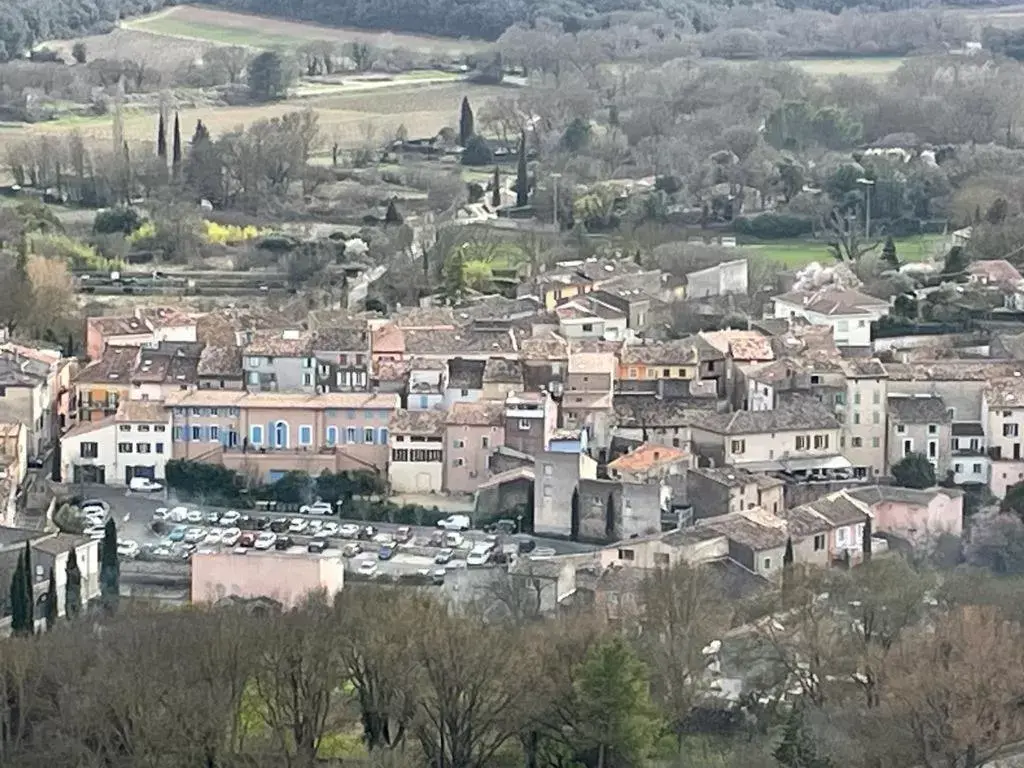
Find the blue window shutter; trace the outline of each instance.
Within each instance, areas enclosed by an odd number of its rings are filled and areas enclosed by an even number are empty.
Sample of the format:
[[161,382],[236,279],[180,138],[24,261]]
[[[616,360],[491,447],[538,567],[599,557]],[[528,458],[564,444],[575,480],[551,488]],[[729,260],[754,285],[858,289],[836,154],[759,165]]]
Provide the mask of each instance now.
[[264,444],[270,447],[276,447],[276,436],[274,426],[274,421],[269,421],[266,427],[266,431],[264,440]]
[[389,438],[389,433],[387,428],[379,428],[379,443],[383,445],[387,445]]

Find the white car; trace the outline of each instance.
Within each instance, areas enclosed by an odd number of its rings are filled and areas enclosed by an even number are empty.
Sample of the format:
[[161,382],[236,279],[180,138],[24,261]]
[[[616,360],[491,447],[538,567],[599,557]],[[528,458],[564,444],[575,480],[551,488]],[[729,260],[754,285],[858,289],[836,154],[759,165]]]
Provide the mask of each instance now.
[[308,523],[306,520],[299,518],[294,518],[290,521],[289,528],[289,533],[298,534],[305,532],[308,527]]
[[467,556],[466,561],[467,566],[482,566],[487,564],[494,549],[493,544],[488,543],[476,544]]
[[224,531],[221,538],[221,542],[223,545],[232,547],[237,544],[241,536],[241,530],[235,526]]
[[322,530],[323,526],[323,521],[319,520],[313,520],[308,523],[307,531],[309,535],[314,536],[318,534]]
[[168,508],[164,507],[159,507],[154,510],[153,516],[153,520],[165,520],[169,519],[169,512]]
[[109,513],[109,509],[93,504],[79,506],[79,512],[84,515],[94,516],[93,515],[99,516],[105,519]]
[[322,501],[318,501],[310,505],[305,505],[299,508],[300,514],[310,514],[329,515],[333,514],[333,510],[332,505],[328,502]]
[[214,527],[208,530],[204,542],[206,544],[215,545],[220,543],[224,532],[221,528]]
[[140,477],[135,477],[130,480],[129,486],[129,490],[135,492],[147,493],[159,491],[163,489],[163,485],[148,478]]
[[86,525],[89,526],[103,527],[105,525],[107,517],[101,513],[87,513],[83,519]]
[[176,506],[171,509],[168,514],[168,518],[171,522],[178,523],[182,523],[186,521],[188,516],[188,511],[186,507],[182,506]]
[[80,502],[79,508],[83,510],[94,507],[98,508],[105,512],[110,512],[110,504],[103,499],[93,498],[89,499],[86,499]]
[[376,574],[378,568],[376,559],[365,559],[360,561],[358,568],[358,573],[371,576]]
[[373,543],[382,545],[395,546],[395,539],[393,534],[381,532],[372,537]]
[[224,527],[231,527],[236,525],[241,516],[239,512],[233,510],[229,510],[220,517],[219,524]]
[[341,537],[351,539],[357,537],[361,529],[359,525],[351,523],[345,523],[339,527],[338,532]]
[[197,544],[205,539],[206,534],[204,529],[200,527],[191,527],[186,530],[183,541],[188,544]]
[[339,524],[333,521],[326,521],[320,530],[321,535],[327,537],[333,537],[338,535],[339,531]]
[[129,559],[133,559],[138,556],[140,549],[139,544],[132,540],[124,540],[118,542],[117,548],[117,552],[120,557]]
[[204,522],[204,515],[202,511],[197,509],[188,511],[186,518],[187,522],[196,524]]
[[460,514],[456,514],[437,522],[437,527],[449,531],[467,531],[471,526],[471,522],[469,516]]
[[102,539],[105,534],[105,526],[90,526],[84,529],[83,534],[91,539],[96,540]]
[[253,547],[258,550],[270,550],[275,546],[277,539],[277,535],[270,531],[263,531],[258,534]]

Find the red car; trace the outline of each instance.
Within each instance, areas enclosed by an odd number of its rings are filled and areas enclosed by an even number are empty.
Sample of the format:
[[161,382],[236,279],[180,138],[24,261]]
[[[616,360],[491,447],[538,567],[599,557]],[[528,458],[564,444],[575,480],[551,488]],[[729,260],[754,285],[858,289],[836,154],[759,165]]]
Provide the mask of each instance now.
[[256,534],[250,531],[242,532],[238,542],[238,546],[249,548],[254,547],[256,540]]

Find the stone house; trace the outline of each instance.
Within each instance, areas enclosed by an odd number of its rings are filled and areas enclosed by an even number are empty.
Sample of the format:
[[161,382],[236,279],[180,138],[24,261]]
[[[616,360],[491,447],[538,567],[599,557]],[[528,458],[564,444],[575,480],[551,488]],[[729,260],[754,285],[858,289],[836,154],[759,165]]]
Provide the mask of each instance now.
[[453,493],[473,493],[488,476],[489,461],[492,452],[504,444],[505,436],[505,413],[504,404],[500,402],[460,402],[452,405],[444,415],[444,438],[445,454],[443,480],[443,490]]
[[890,396],[887,405],[889,425],[888,469],[913,452],[925,455],[932,464],[938,478],[944,478],[946,473],[951,467],[951,421],[947,406],[941,397],[925,395],[916,397]]

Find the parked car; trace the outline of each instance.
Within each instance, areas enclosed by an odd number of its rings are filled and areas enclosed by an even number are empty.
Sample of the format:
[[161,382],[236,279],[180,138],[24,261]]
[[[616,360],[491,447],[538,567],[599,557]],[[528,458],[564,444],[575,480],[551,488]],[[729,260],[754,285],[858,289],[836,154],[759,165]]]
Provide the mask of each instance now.
[[282,533],[287,531],[289,526],[289,520],[286,518],[276,518],[269,525],[269,530],[275,533]]
[[435,547],[443,547],[445,540],[445,533],[439,531],[431,534],[431,535],[428,541],[428,546]]
[[162,521],[168,519],[169,515],[169,510],[165,507],[159,507],[154,510],[152,518],[154,520],[160,520]]
[[96,513],[89,513],[85,515],[83,521],[87,527],[104,527],[107,519],[103,514],[98,512]]
[[494,544],[486,542],[475,545],[467,556],[466,560],[467,566],[482,566],[488,563],[494,550]]
[[319,520],[312,520],[308,522],[307,530],[307,534],[313,536],[317,535],[321,530],[323,526],[323,521]]
[[288,550],[290,548],[294,545],[293,539],[289,536],[285,536],[281,537],[278,537],[274,545],[275,550],[282,551]]
[[235,525],[244,531],[254,529],[254,522],[250,515],[246,514],[242,514],[239,518]]
[[277,535],[270,531],[263,531],[256,536],[254,547],[258,550],[269,550],[274,547],[277,540]]
[[433,570],[431,574],[431,580],[433,584],[439,586],[444,584],[446,575],[446,568],[439,568]]
[[294,534],[303,534],[307,529],[309,524],[305,519],[299,518],[292,518],[289,524],[288,532]]
[[250,531],[246,531],[241,534],[237,545],[244,548],[253,548],[256,541],[256,533]]
[[393,545],[396,543],[393,534],[386,532],[379,532],[372,539],[375,544],[384,545]]
[[406,526],[400,526],[395,533],[395,539],[397,543],[402,544],[412,541],[413,535],[410,527]]
[[128,559],[134,559],[139,556],[140,549],[139,544],[132,540],[124,540],[118,541],[117,550],[117,556]]
[[451,549],[443,549],[434,557],[434,562],[437,564],[443,565],[451,562],[454,557],[454,551]]
[[106,500],[95,498],[89,498],[81,501],[78,505],[80,510],[84,511],[90,508],[97,508],[105,512],[109,513],[110,509],[110,505]]
[[329,515],[333,514],[333,506],[328,502],[322,501],[318,501],[310,505],[303,505],[299,510],[300,514],[308,514]]
[[453,549],[461,547],[465,540],[461,533],[455,532],[447,532],[444,537],[444,546]]
[[344,538],[354,538],[358,537],[361,531],[361,527],[359,525],[351,523],[344,523],[339,528],[339,535]]
[[536,542],[532,538],[526,537],[516,538],[517,549],[520,554],[528,554],[536,549]]
[[327,538],[318,536],[311,539],[307,546],[307,551],[311,553],[322,553],[329,547],[330,543]]
[[358,536],[359,539],[367,540],[371,540],[377,535],[377,530],[374,526],[370,525],[366,525],[359,531]]
[[220,517],[220,513],[213,511],[206,513],[205,517],[205,521],[207,525],[215,526],[219,523]]
[[339,532],[339,524],[333,521],[328,521],[323,524],[321,531],[322,535],[330,537],[337,536]]
[[205,529],[200,527],[190,527],[185,531],[184,542],[190,544],[197,544],[205,539],[206,535]]
[[188,511],[186,507],[182,506],[176,506],[171,509],[168,514],[168,519],[175,523],[184,523],[187,519]]
[[390,560],[393,556],[395,552],[395,546],[392,544],[382,544],[378,551],[378,556],[380,560]]
[[234,510],[229,510],[222,515],[218,523],[223,527],[236,527],[241,516],[241,514]]
[[268,530],[271,523],[271,519],[265,516],[261,516],[254,519],[254,529],[256,530],[263,531]]
[[129,483],[129,490],[133,492],[147,493],[161,491],[164,485],[151,479],[142,477],[133,477]]
[[236,527],[225,529],[220,542],[226,546],[232,547],[238,544],[241,537],[241,530]]
[[342,556],[350,558],[360,555],[363,551],[362,545],[357,542],[350,542],[342,549]]
[[204,544],[215,545],[220,544],[223,533],[223,529],[216,527],[209,529],[204,540]]
[[471,526],[471,522],[469,516],[460,514],[455,514],[437,522],[437,527],[449,531],[467,531]]
[[203,522],[205,518],[203,512],[197,509],[187,511],[186,519],[188,523],[199,524]]
[[183,525],[177,525],[171,531],[168,536],[168,540],[172,542],[180,542],[184,540],[186,532],[189,529]]
[[357,572],[363,575],[372,576],[376,574],[378,566],[376,561],[371,559],[365,559],[360,561]]

